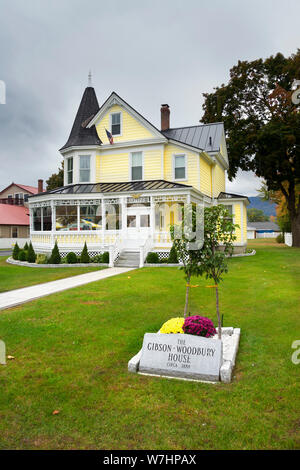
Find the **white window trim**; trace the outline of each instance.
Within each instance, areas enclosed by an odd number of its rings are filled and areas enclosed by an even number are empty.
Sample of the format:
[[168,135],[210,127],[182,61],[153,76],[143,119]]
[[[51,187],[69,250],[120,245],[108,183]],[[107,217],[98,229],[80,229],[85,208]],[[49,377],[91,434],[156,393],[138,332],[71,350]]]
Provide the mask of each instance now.
[[[15,226],[11,226],[11,238],[19,238],[19,231],[18,226],[13,225]],[[13,231],[14,227],[17,231],[17,236],[15,237],[13,237]]]
[[[69,185],[74,184],[74,158],[73,156],[69,156],[67,157],[66,158],[66,185]],[[69,170],[68,169],[68,162],[71,158],[73,160],[72,165],[72,183],[69,183],[68,180],[68,176],[71,171]]]
[[[175,153],[177,154],[173,154],[173,160],[172,164],[173,168],[173,180],[176,181],[187,181],[188,179],[188,167],[187,163],[188,161],[187,154],[183,153]],[[185,160],[185,178],[175,178],[175,158],[180,156],[184,156]]]
[[[112,135],[113,138],[122,136],[123,126],[123,113],[120,111],[116,111],[111,113],[110,113],[109,117],[110,121],[110,131]],[[120,133],[118,134],[112,134],[112,115],[116,115],[114,114],[120,114]]]
[[[144,152],[141,150],[137,150],[130,152],[129,157],[129,181],[143,181],[144,179]],[[132,155],[135,153],[141,153],[142,155],[142,179],[137,180],[133,180],[132,177]]]
[[[79,154],[78,157],[78,183],[80,184],[91,183],[92,181],[92,155],[90,154],[85,153],[83,154]],[[86,169],[81,169],[80,166],[80,157],[87,157],[87,156],[89,157],[90,165],[89,171],[90,173],[90,177],[88,181],[80,181],[80,172],[81,170],[86,171]],[[73,165],[73,172],[74,170],[74,163]],[[73,179],[73,185],[74,183],[74,177]]]

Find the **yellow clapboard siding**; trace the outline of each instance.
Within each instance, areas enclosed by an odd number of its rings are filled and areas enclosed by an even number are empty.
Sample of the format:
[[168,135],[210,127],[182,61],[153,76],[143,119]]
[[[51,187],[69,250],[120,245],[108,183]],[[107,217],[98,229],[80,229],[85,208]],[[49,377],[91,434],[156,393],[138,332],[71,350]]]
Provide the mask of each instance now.
[[119,153],[115,155],[113,154],[104,154],[97,157],[97,163],[96,174],[97,182],[123,182],[129,180],[129,158],[128,153]]
[[218,197],[219,193],[225,191],[225,171],[217,164],[215,165],[214,174],[214,196],[217,197]]
[[235,233],[236,237],[237,237],[235,241],[236,243],[240,243],[242,240],[241,233],[242,233],[241,214],[241,210],[240,203],[237,203],[233,205],[234,219],[234,223],[240,225],[238,226],[240,227],[236,228]]
[[212,180],[211,167],[206,161],[203,157],[200,157],[200,191],[209,196],[213,195],[212,194]]
[[199,189],[199,167],[198,163],[199,159],[199,155],[197,152],[189,151],[173,144],[165,144],[164,159],[164,179],[168,181],[174,181],[173,168],[173,155],[186,155],[187,161],[187,180],[183,181],[179,181],[179,183],[189,185]]
[[144,158],[144,179],[146,180],[157,179],[161,179],[162,177],[162,150],[159,146],[157,149],[151,150],[147,150],[143,152]]
[[117,105],[113,105],[107,112],[99,122],[96,127],[99,137],[104,145],[109,143],[106,133],[105,129],[110,130],[110,114],[116,112],[122,112],[122,136],[113,136],[114,141],[115,143],[128,141],[141,140],[156,137],[148,129],[141,124],[123,108]]

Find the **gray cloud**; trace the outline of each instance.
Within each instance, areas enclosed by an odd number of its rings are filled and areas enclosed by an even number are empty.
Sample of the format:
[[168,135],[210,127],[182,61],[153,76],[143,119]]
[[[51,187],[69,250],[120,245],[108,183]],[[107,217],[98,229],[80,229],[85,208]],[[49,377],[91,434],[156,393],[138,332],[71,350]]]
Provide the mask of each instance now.
[[[289,0],[289,10],[282,8],[282,2],[277,0],[243,2],[236,0],[212,0],[208,1],[188,0],[117,1],[89,0],[0,0],[0,79],[5,81],[7,88],[7,103],[0,106],[0,189],[13,181],[34,185],[39,177],[46,179],[56,171],[61,160],[58,150],[66,141],[91,68],[93,73],[93,81],[100,104],[114,90],[158,127],[160,103],[167,102],[171,105],[171,126],[197,124],[202,114],[202,93],[212,91],[213,87],[227,81],[230,67],[240,59],[251,59],[266,57],[279,51],[287,55],[295,51],[299,44],[294,20],[300,14],[300,3],[296,0]],[[236,181],[228,185],[227,190],[253,194],[260,183],[253,175],[240,173]]]

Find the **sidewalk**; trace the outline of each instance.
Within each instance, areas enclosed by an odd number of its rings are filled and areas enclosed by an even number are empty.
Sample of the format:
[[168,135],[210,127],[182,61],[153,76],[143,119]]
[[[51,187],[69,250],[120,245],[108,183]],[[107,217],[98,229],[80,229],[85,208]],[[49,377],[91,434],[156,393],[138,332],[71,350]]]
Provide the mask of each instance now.
[[114,267],[75,276],[45,283],[19,289],[4,292],[0,294],[0,310],[6,309],[12,307],[52,294],[100,280],[130,271],[137,268],[124,268]]

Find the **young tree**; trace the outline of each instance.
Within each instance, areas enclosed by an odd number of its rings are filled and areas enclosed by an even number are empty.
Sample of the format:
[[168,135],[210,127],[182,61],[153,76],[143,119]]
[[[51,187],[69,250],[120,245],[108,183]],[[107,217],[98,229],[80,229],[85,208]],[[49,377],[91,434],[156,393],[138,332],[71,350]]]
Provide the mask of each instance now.
[[80,256],[80,263],[89,263],[90,261],[90,256],[89,256],[87,247],[86,242],[85,243]]
[[30,263],[35,263],[36,259],[36,255],[32,245],[31,241],[30,241],[27,253],[27,261]]
[[57,241],[55,241],[55,244],[52,250],[51,256],[50,257],[48,261],[49,264],[60,264],[61,260],[61,257],[57,243]]
[[296,53],[287,58],[279,53],[264,60],[260,59],[252,61],[240,61],[230,71],[230,79],[227,85],[223,84],[212,93],[204,94],[205,101],[203,106],[204,112],[202,123],[224,121],[230,160],[229,179],[235,178],[238,169],[254,171],[256,175],[265,179],[268,189],[274,191],[281,191],[285,198],[290,216],[293,239],[293,246],[300,246],[300,193],[297,187],[300,181],[300,117],[299,108],[292,101],[292,87],[294,80],[300,78],[300,49]]
[[227,210],[225,206],[221,205],[205,208],[204,213],[204,243],[201,252],[200,263],[198,267],[198,273],[212,279],[215,283],[216,299],[216,309],[218,321],[218,336],[221,340],[221,320],[219,308],[219,295],[218,286],[222,279],[222,274],[228,272],[227,256],[232,254],[233,248],[233,242],[237,237],[233,234],[238,225],[233,224],[232,217]]
[[[186,283],[186,292],[184,312],[184,318],[186,318],[188,310],[191,277],[199,275],[200,250],[202,245],[202,240],[197,240],[196,233],[196,207],[187,204],[183,210],[182,223],[180,227],[171,226],[170,229],[171,237],[173,241],[173,246],[177,255],[177,259],[181,261],[184,265],[179,268],[184,271],[184,276]],[[188,219],[190,223],[185,223]]]
[[14,260],[18,260],[18,256],[20,251],[20,246],[19,248],[17,241],[14,246],[13,253],[12,251],[12,256]]

